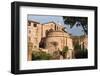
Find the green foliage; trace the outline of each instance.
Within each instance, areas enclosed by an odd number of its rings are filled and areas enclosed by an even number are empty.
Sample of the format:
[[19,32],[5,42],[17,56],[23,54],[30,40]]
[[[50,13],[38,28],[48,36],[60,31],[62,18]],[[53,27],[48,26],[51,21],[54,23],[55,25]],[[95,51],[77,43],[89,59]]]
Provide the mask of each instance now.
[[88,50],[84,48],[81,48],[81,44],[80,46],[78,43],[74,46],[75,54],[75,58],[87,58],[88,56]]
[[84,50],[77,51],[77,53],[75,55],[76,58],[88,58],[88,50],[86,49]]
[[62,51],[61,54],[63,57],[64,58],[66,58],[66,54],[68,51],[68,46],[65,46]]
[[74,46],[74,49],[77,50],[81,50],[81,44],[80,46],[77,42]]
[[[88,34],[88,18],[86,17],[71,17],[63,16],[64,22],[65,24],[69,24],[71,28],[76,24],[77,26],[82,26],[85,34]],[[77,21],[77,24],[76,23]]]
[[68,50],[68,46],[65,46],[62,51],[63,52],[67,52]]
[[42,51],[36,52],[35,50],[32,54],[32,60],[50,60],[51,59],[51,55],[46,53]]

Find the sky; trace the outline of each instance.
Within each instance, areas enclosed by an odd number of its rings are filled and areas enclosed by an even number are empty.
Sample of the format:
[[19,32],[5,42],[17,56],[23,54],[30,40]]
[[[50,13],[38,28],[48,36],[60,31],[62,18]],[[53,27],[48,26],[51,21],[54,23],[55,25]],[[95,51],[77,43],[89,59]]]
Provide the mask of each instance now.
[[41,23],[45,23],[53,21],[53,22],[57,23],[61,23],[63,26],[64,24],[62,16],[52,16],[48,15],[50,16],[46,15],[45,16],[41,15],[28,15],[28,20],[31,20],[36,21]]
[[28,20],[36,21],[41,23],[45,23],[52,22],[52,21],[58,24],[60,24],[64,26],[65,28],[66,26],[66,31],[74,36],[79,36],[84,35],[84,32],[82,26],[78,26],[78,28],[76,25],[72,27],[74,28],[70,28],[70,25],[66,25],[65,26],[64,21],[62,16],[57,16],[43,15],[35,15],[29,14],[28,16]]

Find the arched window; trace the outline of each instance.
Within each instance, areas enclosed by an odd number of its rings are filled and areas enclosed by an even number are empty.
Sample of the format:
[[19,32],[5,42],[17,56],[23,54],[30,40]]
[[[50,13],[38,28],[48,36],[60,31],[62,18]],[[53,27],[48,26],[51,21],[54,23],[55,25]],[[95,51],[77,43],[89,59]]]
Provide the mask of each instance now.
[[37,26],[36,22],[35,24],[33,24],[34,27],[38,27]]

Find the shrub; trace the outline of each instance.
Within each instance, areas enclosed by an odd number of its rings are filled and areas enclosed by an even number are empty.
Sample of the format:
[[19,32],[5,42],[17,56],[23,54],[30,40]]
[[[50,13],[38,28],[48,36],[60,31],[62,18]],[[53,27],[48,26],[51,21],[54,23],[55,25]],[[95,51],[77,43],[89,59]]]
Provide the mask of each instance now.
[[88,58],[88,50],[86,49],[84,50],[80,50],[76,52],[75,57],[78,58]]
[[61,54],[63,57],[64,58],[66,58],[66,54],[68,51],[68,46],[65,46],[62,51]]
[[41,51],[39,52],[34,51],[32,54],[32,60],[47,60],[51,59],[51,55]]

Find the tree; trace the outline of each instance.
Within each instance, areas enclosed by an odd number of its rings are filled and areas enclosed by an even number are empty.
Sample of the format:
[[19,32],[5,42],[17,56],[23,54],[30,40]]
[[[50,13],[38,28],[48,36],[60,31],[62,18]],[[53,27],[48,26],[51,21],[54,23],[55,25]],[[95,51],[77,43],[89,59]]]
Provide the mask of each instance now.
[[76,51],[80,51],[81,49],[81,45],[79,45],[78,41],[74,46],[74,50]]
[[77,58],[88,58],[88,52],[86,48],[85,50],[76,51],[78,52],[75,54],[76,59]]
[[71,17],[63,16],[64,22],[65,24],[69,24],[71,28],[76,24],[78,26],[82,26],[83,28],[84,33],[87,35],[88,33],[88,18],[86,17]]
[[75,54],[75,58],[87,58],[88,56],[88,50],[86,48],[85,49],[83,44],[82,46],[83,46],[82,48],[80,44],[76,43],[74,46]]
[[68,51],[68,46],[65,46],[62,51],[62,55],[64,59],[66,58],[66,54]]

